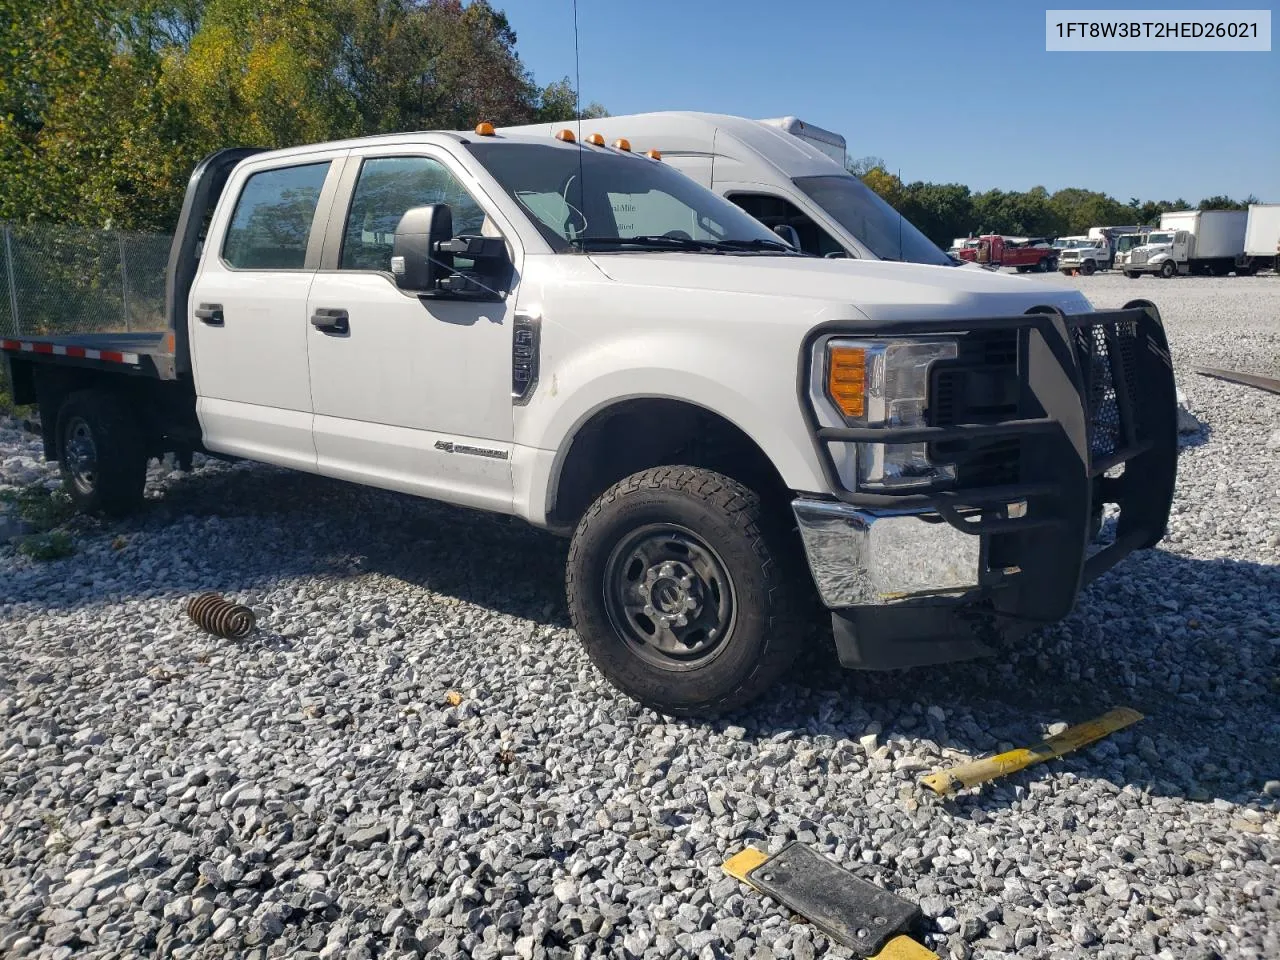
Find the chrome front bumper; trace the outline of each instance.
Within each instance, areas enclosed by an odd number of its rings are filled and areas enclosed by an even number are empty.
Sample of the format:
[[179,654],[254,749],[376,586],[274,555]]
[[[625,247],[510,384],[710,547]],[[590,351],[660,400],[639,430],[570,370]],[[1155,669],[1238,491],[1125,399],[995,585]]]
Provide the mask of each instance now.
[[870,510],[833,502],[799,498],[791,503],[812,575],[824,604],[830,608],[891,604],[919,597],[961,594],[980,586],[982,537],[957,530],[932,511]]

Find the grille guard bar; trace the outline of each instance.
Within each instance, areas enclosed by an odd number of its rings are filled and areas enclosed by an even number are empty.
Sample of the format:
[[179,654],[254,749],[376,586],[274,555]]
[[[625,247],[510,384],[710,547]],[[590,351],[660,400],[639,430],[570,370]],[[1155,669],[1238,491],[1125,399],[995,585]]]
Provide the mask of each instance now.
[[[973,534],[1018,532],[1048,525],[1070,525],[1083,511],[1086,525],[1092,506],[1094,479],[1124,463],[1124,476],[1099,481],[1107,502],[1118,502],[1123,510],[1116,546],[1129,550],[1153,545],[1163,537],[1172,498],[1177,456],[1176,395],[1167,341],[1157,307],[1148,301],[1135,299],[1121,309],[1069,316],[1054,308],[1038,308],[1021,316],[957,320],[952,328],[943,321],[900,320],[876,324],[875,336],[945,335],[995,331],[1017,332],[1019,347],[1018,378],[1025,398],[1041,415],[992,423],[900,428],[825,427],[819,422],[808,396],[815,342],[829,336],[867,334],[836,322],[815,328],[805,340],[799,367],[798,390],[815,449],[832,495],[842,503],[871,508],[931,508],[954,527]],[[999,437],[1030,438],[1035,464],[1020,464],[1022,482],[998,486],[897,493],[868,493],[845,488],[827,445],[832,442],[894,443],[982,440]],[[991,506],[1021,500],[1037,506],[1023,517],[989,516]],[[1115,441],[1110,450],[1099,449],[1098,434],[1105,428]],[[1110,567],[1090,558],[1090,572]]]

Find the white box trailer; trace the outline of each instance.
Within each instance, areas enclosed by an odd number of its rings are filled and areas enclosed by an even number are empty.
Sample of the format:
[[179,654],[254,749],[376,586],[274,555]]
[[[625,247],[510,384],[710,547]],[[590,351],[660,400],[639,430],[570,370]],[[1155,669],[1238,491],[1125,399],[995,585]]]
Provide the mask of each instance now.
[[1245,255],[1253,269],[1264,269],[1268,267],[1280,273],[1280,203],[1250,204],[1248,212],[1245,239]]
[[1230,260],[1234,264],[1235,258],[1244,253],[1244,241],[1247,218],[1247,211],[1230,210],[1171,211],[1161,216],[1161,230],[1186,230],[1195,239],[1194,249],[1189,255],[1189,260]]

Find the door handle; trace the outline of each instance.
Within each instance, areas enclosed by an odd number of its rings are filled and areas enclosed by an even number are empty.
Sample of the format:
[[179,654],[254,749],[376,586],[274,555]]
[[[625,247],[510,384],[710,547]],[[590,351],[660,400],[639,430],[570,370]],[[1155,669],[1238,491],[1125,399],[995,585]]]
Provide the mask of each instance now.
[[210,326],[223,326],[225,321],[221,304],[203,303],[194,311],[195,317]]
[[350,333],[348,312],[344,309],[324,308],[317,308],[311,318],[311,324],[317,329],[324,333],[341,335]]

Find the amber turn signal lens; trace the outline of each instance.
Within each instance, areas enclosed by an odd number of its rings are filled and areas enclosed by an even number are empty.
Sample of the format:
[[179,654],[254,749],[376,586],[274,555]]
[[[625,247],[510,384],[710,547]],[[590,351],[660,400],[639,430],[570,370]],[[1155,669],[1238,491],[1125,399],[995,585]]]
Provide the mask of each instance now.
[[567,129],[562,129],[555,134],[556,139],[566,142],[576,142],[576,138],[572,131],[566,128]]
[[631,146],[629,140],[622,138],[618,138],[613,142],[612,146],[616,149],[623,151],[631,151]]
[[491,122],[483,121],[476,125],[474,132],[480,136],[495,136],[495,129]]
[[830,350],[828,365],[828,394],[846,417],[860,418],[865,416],[866,352],[864,348],[836,347]]

